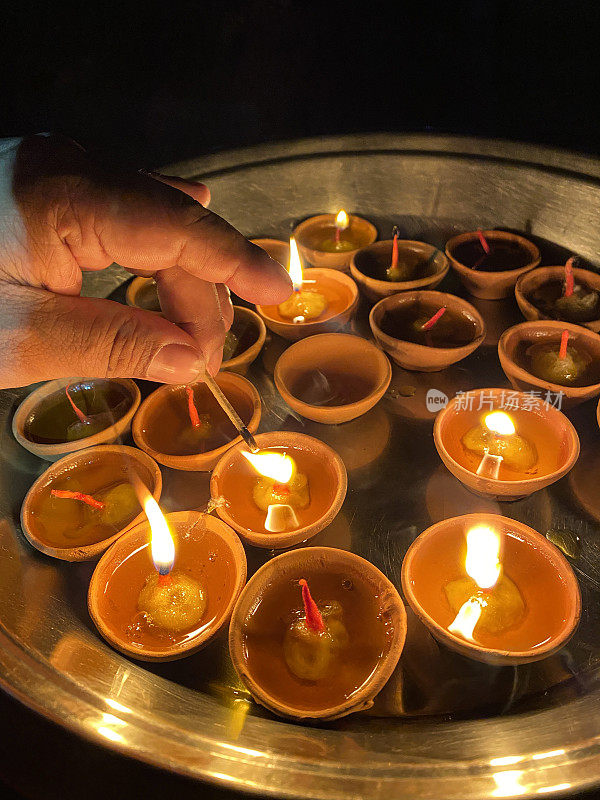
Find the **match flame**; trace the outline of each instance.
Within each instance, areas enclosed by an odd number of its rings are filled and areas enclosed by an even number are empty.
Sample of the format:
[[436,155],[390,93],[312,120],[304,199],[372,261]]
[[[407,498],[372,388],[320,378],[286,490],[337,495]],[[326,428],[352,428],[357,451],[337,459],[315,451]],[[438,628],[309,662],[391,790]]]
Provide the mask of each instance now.
[[257,472],[262,475],[271,479],[280,484],[287,484],[290,480],[293,474],[294,464],[293,460],[286,454],[274,452],[264,451],[257,453],[253,453],[242,451],[242,455],[249,461]]
[[296,241],[294,237],[290,237],[290,254],[288,267],[288,271],[293,284],[294,291],[298,291],[302,288],[303,280],[302,265]]
[[349,216],[345,210],[341,209],[338,213],[335,220],[335,225],[338,230],[345,230],[348,226],[350,221]]
[[144,510],[149,521],[151,530],[151,549],[153,562],[158,572],[162,575],[168,574],[172,569],[175,557],[175,545],[166,520],[159,507],[157,501],[149,495],[143,502]]
[[515,426],[509,415],[501,411],[494,411],[486,416],[484,420],[485,425],[490,431],[499,435],[511,435],[515,433]]

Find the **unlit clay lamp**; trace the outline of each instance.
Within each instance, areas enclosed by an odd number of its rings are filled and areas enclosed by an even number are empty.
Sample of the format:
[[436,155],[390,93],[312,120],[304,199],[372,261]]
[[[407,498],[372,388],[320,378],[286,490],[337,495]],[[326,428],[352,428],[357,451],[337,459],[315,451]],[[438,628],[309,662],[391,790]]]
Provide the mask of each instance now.
[[254,436],[260,452],[252,455],[244,443],[233,448],[222,457],[212,473],[210,486],[212,499],[217,503],[217,514],[237,531],[244,540],[258,547],[280,549],[308,540],[332,522],[343,504],[347,487],[347,474],[341,458],[330,448],[317,439],[300,433],[278,431]]
[[394,239],[377,242],[355,253],[350,263],[350,272],[363,294],[373,302],[402,291],[433,288],[441,282],[449,270],[449,262],[444,253],[431,245],[418,241],[400,240],[395,233]]
[[143,510],[138,500],[135,486],[141,482],[156,500],[160,498],[162,483],[161,473],[156,462],[144,453],[132,447],[113,445],[102,445],[68,455],[51,466],[34,482],[26,496],[21,509],[21,525],[24,535],[35,548],[48,555],[67,561],[80,561],[92,559],[104,551],[143,517]]
[[95,379],[72,378],[49,381],[33,391],[18,406],[12,421],[12,432],[19,444],[39,457],[49,461],[55,461],[63,456],[95,445],[110,444],[125,436],[129,431],[132,419],[140,403],[140,392],[134,381],[127,379]]
[[383,396],[391,380],[391,366],[385,355],[371,343],[359,337],[346,334],[331,333],[318,335],[301,340],[287,349],[278,360],[274,375],[276,387],[287,404],[301,415],[312,420],[328,424],[337,424],[357,418],[373,407]]
[[290,254],[289,242],[270,238],[257,238],[249,240],[267,252],[269,256],[277,261],[284,266],[288,266]]
[[527,320],[554,319],[582,325],[596,332],[600,332],[600,275],[587,269],[573,268],[573,260],[571,257],[564,267],[558,266],[540,267],[520,277],[515,287],[515,296],[520,309]]
[[422,533],[409,548],[402,565],[402,585],[408,604],[438,640],[450,648],[470,658],[496,665],[516,665],[541,660],[560,650],[573,634],[581,614],[581,598],[578,583],[569,564],[561,552],[543,536],[521,522],[494,514],[468,514],[439,522]]
[[295,227],[293,234],[303,256],[312,266],[343,270],[348,270],[351,259],[356,251],[373,243],[377,237],[377,230],[374,225],[364,218],[354,215],[349,215],[342,209],[336,214],[322,214],[308,218]]
[[245,374],[250,366],[258,356],[265,342],[266,336],[266,327],[261,317],[252,310],[239,306],[233,306],[234,318],[232,326],[226,337],[223,352],[222,370]]
[[220,520],[194,511],[182,511],[163,516],[157,504],[146,499],[144,505],[149,521],[142,522],[122,537],[103,555],[93,573],[88,592],[88,608],[93,621],[101,634],[113,647],[131,657],[143,661],[169,661],[187,656],[205,646],[229,620],[235,603],[246,580],[246,560],[243,548],[236,534]]
[[478,311],[466,301],[454,295],[433,291],[411,291],[397,294],[380,300],[372,309],[369,316],[370,327],[376,340],[395,362],[406,369],[421,372],[439,371],[465,358],[477,349],[485,338],[485,323]]
[[569,408],[600,394],[600,337],[586,328],[568,323],[550,320],[541,320],[534,322],[525,322],[508,329],[499,340],[498,351],[501,365],[514,388],[523,391],[542,391],[544,395],[548,392],[559,398],[561,408]]
[[261,567],[246,585],[234,609],[229,632],[229,645],[232,661],[241,679],[256,701],[278,715],[303,719],[333,720],[370,707],[376,694],[383,688],[396,666],[403,648],[406,634],[406,613],[401,598],[392,583],[371,563],[350,552],[326,547],[312,547],[292,551],[278,556]]
[[453,268],[468,291],[475,296],[484,299],[498,299],[510,296],[519,277],[524,273],[537,267],[540,262],[540,253],[536,245],[523,237],[503,231],[494,230],[478,231],[453,236],[446,244],[446,253]]
[[[189,386],[175,385],[163,385],[144,400],[134,420],[132,431],[136,444],[161,464],[176,469],[187,471],[209,471],[227,450],[242,439],[210,391],[203,382]],[[215,380],[250,432],[254,433],[258,427],[261,415],[261,403],[257,390],[248,380],[234,373],[220,372]]]
[[288,268],[293,284],[293,294],[281,305],[256,305],[257,312],[271,331],[287,339],[294,341],[312,335],[343,327],[354,315],[358,301],[358,290],[353,280],[339,271],[328,269],[313,269],[303,270],[296,244],[293,237],[290,241],[290,259]]
[[580,446],[576,430],[569,420],[554,406],[529,394],[503,389],[492,388],[471,391],[453,398],[437,416],[434,425],[434,441],[440,457],[450,472],[475,493],[501,500],[512,500],[524,497],[555,482],[568,473],[578,458]]

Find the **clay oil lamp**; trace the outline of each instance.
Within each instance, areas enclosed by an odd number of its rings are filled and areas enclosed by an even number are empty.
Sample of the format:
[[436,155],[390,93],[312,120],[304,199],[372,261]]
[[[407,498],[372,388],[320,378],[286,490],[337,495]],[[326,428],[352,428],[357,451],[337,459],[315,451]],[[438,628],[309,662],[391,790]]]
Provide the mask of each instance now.
[[540,252],[534,244],[523,237],[505,231],[491,230],[483,231],[479,230],[454,236],[446,243],[446,253],[453,268],[468,291],[475,296],[484,299],[499,299],[512,295],[517,280],[524,273],[538,266],[540,262]]
[[600,394],[600,336],[583,327],[553,320],[520,323],[504,332],[497,346],[501,365],[514,388],[523,391],[533,390],[558,399],[561,407],[571,407]]
[[270,238],[255,238],[250,241],[260,247],[267,252],[269,256],[277,261],[284,266],[287,266],[289,262],[290,254],[289,242]]
[[573,634],[581,614],[581,595],[575,575],[562,553],[542,535],[520,522],[494,514],[468,514],[436,523],[417,538],[407,552],[402,567],[402,584],[406,599],[412,609],[438,640],[453,650],[476,660],[498,665],[516,665],[540,660],[560,650]]
[[303,257],[313,266],[347,271],[352,257],[356,251],[373,243],[377,237],[377,230],[374,225],[364,218],[354,215],[349,215],[342,209],[336,214],[322,214],[308,218],[295,227],[293,234]]
[[350,273],[358,285],[361,292],[370,300],[376,302],[383,298],[403,291],[433,288],[441,282],[449,270],[449,262],[444,253],[431,245],[417,241],[399,239],[395,230],[393,239],[377,242],[356,252],[350,261]]
[[71,454],[53,464],[35,481],[25,498],[21,511],[21,527],[28,541],[41,552],[66,561],[80,561],[95,558],[142,518],[143,510],[136,495],[135,484],[141,481],[155,499],[159,499],[162,486],[162,477],[157,464],[147,455],[132,447],[113,445],[101,445]]
[[368,708],[394,671],[402,651],[406,634],[406,611],[394,585],[371,563],[350,552],[327,547],[310,547],[281,554],[261,567],[246,585],[234,609],[229,632],[229,645],[232,661],[241,679],[256,701],[278,715],[303,719],[331,720]]
[[515,295],[520,309],[527,320],[554,319],[582,325],[596,332],[600,332],[600,275],[589,270],[573,268],[574,258],[569,258],[564,267],[556,266],[540,267],[519,277],[515,289]]
[[301,260],[295,240],[291,238],[290,243],[290,258],[288,268],[293,284],[293,294],[280,305],[263,306],[257,305],[256,310],[269,329],[280,336],[293,341],[312,335],[343,327],[354,315],[358,300],[358,290],[353,280],[341,272],[330,269],[313,269],[303,270]]
[[502,389],[480,389],[453,398],[437,416],[434,425],[434,442],[442,461],[453,475],[474,493],[502,500],[512,500],[524,497],[559,480],[572,468],[579,454],[579,440],[575,429],[569,420],[556,408],[542,399],[529,394]]
[[135,659],[146,661],[167,661],[187,656],[201,648],[229,621],[233,608],[246,579],[246,560],[243,548],[236,534],[220,520],[194,511],[177,512],[164,516],[155,501],[149,496],[142,500],[148,518],[119,539],[102,557],[93,573],[88,592],[88,608],[92,619],[102,636],[116,649]]
[[156,282],[153,277],[135,277],[129,284],[126,291],[126,301],[127,305],[154,312],[161,313],[161,309]]
[[315,421],[330,424],[336,424],[353,420],[370,410],[383,396],[391,380],[391,367],[387,358],[376,346],[362,338],[346,334],[332,333],[309,337],[294,344],[285,351],[277,362],[274,378],[277,389],[287,404],[302,416]]
[[[136,444],[161,464],[176,469],[187,471],[209,471],[227,450],[242,439],[235,428],[204,382],[188,386],[176,385],[163,385],[144,400],[134,420],[132,432]],[[261,415],[261,403],[257,390],[248,380],[234,373],[220,372],[216,377],[216,382],[252,434],[257,430]]]
[[264,344],[266,337],[266,328],[262,319],[252,310],[239,306],[234,306],[234,317],[232,326],[226,337],[223,352],[222,370],[245,374],[250,366],[258,356]]
[[369,318],[371,329],[376,340],[398,365],[406,369],[421,372],[439,371],[463,359],[476,350],[485,338],[485,324],[480,314],[466,301],[453,295],[434,291],[413,291],[396,294],[381,300],[372,308]]
[[235,446],[222,457],[212,473],[210,487],[212,499],[217,503],[216,511],[221,519],[236,530],[245,541],[258,547],[280,549],[308,540],[333,521],[343,504],[347,487],[347,474],[341,458],[329,447],[313,437],[297,433],[280,431],[256,435],[255,440],[260,452],[252,454],[244,443]]
[[73,378],[49,381],[35,390],[24,399],[15,412],[12,423],[13,435],[22,446],[39,457],[49,461],[55,461],[65,455],[95,445],[112,443],[125,436],[129,431],[132,419],[140,403],[140,392],[134,381],[127,379],[93,379]]

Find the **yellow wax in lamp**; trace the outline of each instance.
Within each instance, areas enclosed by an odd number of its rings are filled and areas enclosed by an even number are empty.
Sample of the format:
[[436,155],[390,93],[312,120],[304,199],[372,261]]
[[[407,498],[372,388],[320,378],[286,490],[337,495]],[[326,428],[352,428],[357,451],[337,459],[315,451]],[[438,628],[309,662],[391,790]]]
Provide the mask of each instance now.
[[515,584],[503,571],[500,559],[501,539],[497,533],[485,525],[480,525],[468,530],[466,537],[467,551],[465,563],[466,577],[449,582],[444,588],[447,599],[456,616],[448,628],[450,632],[458,634],[468,640],[475,641],[476,631],[497,635],[511,628],[521,621],[525,612],[525,605],[522,595]]
[[493,411],[485,417],[482,424],[475,426],[465,433],[461,440],[464,448],[481,456],[482,461],[476,473],[490,477],[497,478],[501,463],[518,472],[527,472],[537,463],[538,457],[535,445],[517,433],[514,423],[509,415],[501,411]]
[[205,593],[199,583],[187,575],[172,572],[175,556],[174,542],[166,521],[153,497],[148,497],[144,502],[144,509],[149,520],[152,534],[151,544],[152,558],[157,571],[148,576],[138,598],[138,610],[145,614],[145,622],[151,627],[155,626],[168,633],[178,633],[191,628],[199,622],[205,612],[207,604]]
[[333,660],[348,643],[348,634],[342,620],[343,612],[340,604],[336,602],[326,605],[321,611],[312,597],[306,580],[302,579],[298,582],[301,586],[304,614],[293,622],[286,631],[283,644],[284,659],[290,671],[301,680],[317,681],[325,677],[330,669]]
[[320,317],[327,308],[327,300],[325,296],[314,289],[304,288],[304,284],[300,257],[295,239],[290,237],[290,257],[288,269],[293,285],[293,293],[288,299],[278,306],[278,310],[281,316],[297,322],[303,322]]
[[271,507],[280,505],[289,507],[293,509],[304,509],[309,505],[310,497],[307,476],[298,471],[294,460],[287,454],[265,451],[253,453],[243,451],[243,455],[252,465],[259,475],[253,488],[253,498],[256,505],[262,510],[268,513]]
[[341,252],[348,252],[356,249],[357,243],[347,236],[343,236],[343,232],[347,230],[350,224],[350,217],[344,209],[341,209],[336,216],[334,224],[334,229],[333,236],[328,236],[319,243],[319,249],[326,252],[336,253]]

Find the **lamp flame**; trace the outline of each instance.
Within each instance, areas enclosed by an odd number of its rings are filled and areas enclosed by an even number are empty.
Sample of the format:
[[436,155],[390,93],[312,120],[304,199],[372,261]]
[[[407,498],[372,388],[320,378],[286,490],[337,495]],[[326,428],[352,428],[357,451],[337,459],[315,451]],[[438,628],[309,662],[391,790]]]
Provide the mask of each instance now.
[[287,484],[293,475],[294,463],[290,456],[286,454],[274,452],[264,451],[257,453],[253,453],[242,451],[242,455],[249,461],[257,472],[262,475],[271,479],[280,484]]
[[484,422],[488,430],[499,435],[510,435],[514,434],[516,430],[513,422],[509,415],[501,411],[494,411],[485,417]]
[[288,267],[288,271],[293,284],[294,291],[300,291],[303,283],[303,278],[302,265],[296,241],[294,237],[290,237],[290,254]]
[[149,495],[143,502],[144,510],[149,521],[151,530],[151,551],[154,564],[158,572],[162,575],[167,575],[172,569],[175,557],[175,545],[166,520],[154,498]]
[[335,225],[338,230],[345,230],[348,226],[350,221],[349,216],[345,210],[341,209],[338,213],[335,219]]

